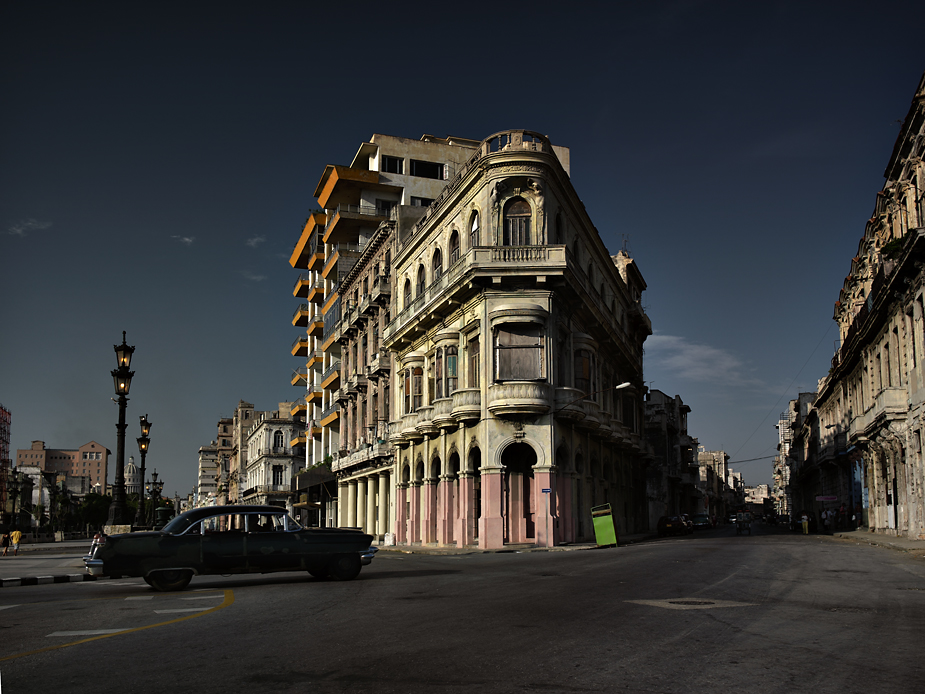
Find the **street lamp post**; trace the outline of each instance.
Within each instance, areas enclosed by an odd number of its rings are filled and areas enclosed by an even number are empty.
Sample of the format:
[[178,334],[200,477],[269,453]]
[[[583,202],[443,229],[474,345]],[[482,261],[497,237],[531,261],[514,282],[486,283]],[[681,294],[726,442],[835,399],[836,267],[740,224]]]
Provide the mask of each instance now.
[[152,477],[151,481],[147,483],[146,488],[150,495],[152,502],[151,525],[153,525],[156,520],[157,501],[160,497],[160,493],[163,488],[164,482],[158,480],[158,475],[155,469],[152,473]]
[[125,339],[126,334],[123,330],[123,344],[113,346],[116,353],[118,368],[112,371],[119,410],[119,418],[117,426],[117,454],[115,476],[113,487],[113,499],[109,509],[107,525],[124,525],[131,522],[127,512],[124,465],[125,435],[126,426],[125,417],[129,390],[134,372],[129,370],[134,347],[128,346]]
[[145,474],[145,457],[150,443],[149,434],[152,425],[147,419],[147,415],[140,416],[140,423],[142,435],[137,440],[141,458],[140,478],[141,482],[139,486],[139,503],[135,518],[135,526],[142,526],[146,525],[145,520],[146,516],[145,511],[145,492],[144,488]]

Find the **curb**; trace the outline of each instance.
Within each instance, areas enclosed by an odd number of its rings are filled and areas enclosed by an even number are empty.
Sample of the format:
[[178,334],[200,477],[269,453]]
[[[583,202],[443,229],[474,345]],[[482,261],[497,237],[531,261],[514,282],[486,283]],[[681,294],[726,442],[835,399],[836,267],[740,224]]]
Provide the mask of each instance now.
[[0,587],[14,587],[62,583],[94,581],[105,577],[98,577],[83,573],[81,574],[71,574],[39,576],[4,578],[0,579]]

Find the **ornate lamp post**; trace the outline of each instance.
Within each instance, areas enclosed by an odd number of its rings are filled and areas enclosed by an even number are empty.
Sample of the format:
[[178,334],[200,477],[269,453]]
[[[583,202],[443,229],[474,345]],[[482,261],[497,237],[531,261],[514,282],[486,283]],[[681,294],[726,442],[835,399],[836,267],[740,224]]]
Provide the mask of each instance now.
[[144,491],[145,469],[145,459],[150,441],[148,436],[152,425],[147,419],[147,415],[140,416],[140,423],[142,435],[137,439],[141,460],[139,494],[139,503],[134,522],[136,526],[144,526],[146,516],[145,511],[145,495]]
[[158,480],[158,475],[155,469],[152,473],[152,480],[146,484],[146,490],[148,491],[152,501],[152,508],[151,521],[150,525],[152,525],[156,519],[157,501],[163,488],[164,482]]
[[130,386],[134,372],[129,370],[131,360],[135,347],[127,345],[125,339],[126,334],[123,330],[123,344],[113,346],[117,357],[118,368],[112,371],[119,410],[119,418],[117,426],[117,454],[115,476],[113,487],[113,499],[109,509],[107,525],[124,525],[132,522],[127,513],[124,465],[125,435],[126,426],[125,414]]

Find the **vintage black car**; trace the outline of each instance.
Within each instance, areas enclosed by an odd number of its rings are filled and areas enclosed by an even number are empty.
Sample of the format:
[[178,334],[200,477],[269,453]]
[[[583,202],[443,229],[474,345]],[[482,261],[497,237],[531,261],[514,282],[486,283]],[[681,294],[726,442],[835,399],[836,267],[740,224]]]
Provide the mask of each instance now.
[[180,590],[187,586],[194,575],[263,573],[304,570],[316,578],[333,577],[340,580],[350,580],[358,576],[363,565],[368,565],[377,549],[371,546],[372,537],[356,529],[334,528],[304,528],[291,518],[284,509],[270,506],[229,505],[193,509],[174,518],[162,530],[102,536],[94,542],[84,562],[89,573],[98,576],[139,576],[155,589],[162,591]]

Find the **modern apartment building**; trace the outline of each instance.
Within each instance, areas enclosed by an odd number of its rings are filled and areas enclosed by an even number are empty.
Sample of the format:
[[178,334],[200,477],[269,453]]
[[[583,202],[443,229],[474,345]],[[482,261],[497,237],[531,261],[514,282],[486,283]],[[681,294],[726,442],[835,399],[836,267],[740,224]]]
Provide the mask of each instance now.
[[[340,524],[358,526],[379,537],[394,536],[398,543],[493,547],[522,543],[550,545],[592,538],[591,507],[609,503],[622,533],[648,527],[642,433],[642,345],[652,328],[640,305],[645,282],[627,253],[609,254],[569,180],[569,152],[537,133],[512,129],[477,142],[425,137],[405,156],[394,155],[381,135],[362,146],[351,167],[328,167],[315,193],[326,213],[313,213],[290,262],[296,267],[319,267],[323,241],[326,290],[321,316],[321,365],[314,376],[307,368],[309,397],[315,384],[321,387],[321,432],[315,454],[330,462],[338,477]],[[354,212],[356,248],[329,247],[345,239],[334,234],[348,194],[367,205],[367,219]],[[430,193],[414,188],[416,176],[430,179]],[[406,189],[381,188],[410,174]],[[354,255],[341,265],[346,250]],[[313,285],[314,276],[298,280]]]

